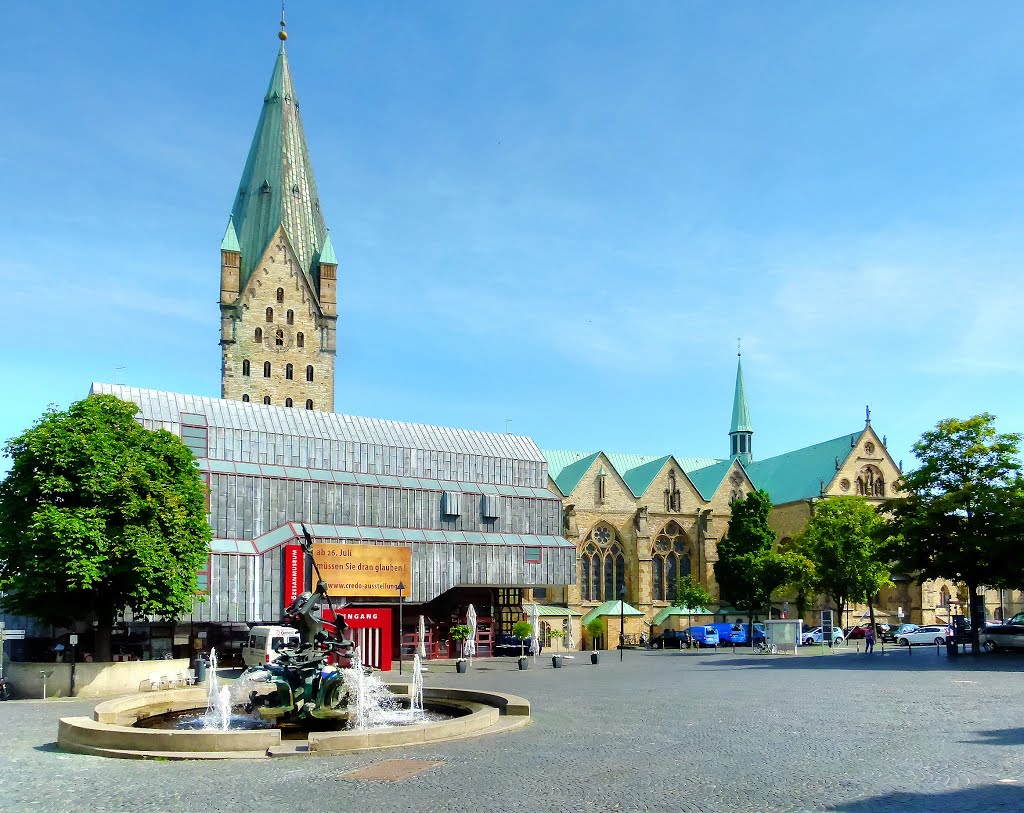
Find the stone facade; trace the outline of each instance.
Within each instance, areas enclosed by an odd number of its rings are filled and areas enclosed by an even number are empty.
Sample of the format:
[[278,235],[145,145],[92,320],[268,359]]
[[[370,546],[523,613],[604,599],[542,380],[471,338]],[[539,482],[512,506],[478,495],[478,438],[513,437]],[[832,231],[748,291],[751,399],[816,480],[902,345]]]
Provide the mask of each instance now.
[[336,265],[321,265],[321,298],[314,292],[308,279],[302,271],[281,227],[244,290],[238,293],[238,252],[222,251],[222,398],[328,411],[334,411],[335,314],[334,289]]

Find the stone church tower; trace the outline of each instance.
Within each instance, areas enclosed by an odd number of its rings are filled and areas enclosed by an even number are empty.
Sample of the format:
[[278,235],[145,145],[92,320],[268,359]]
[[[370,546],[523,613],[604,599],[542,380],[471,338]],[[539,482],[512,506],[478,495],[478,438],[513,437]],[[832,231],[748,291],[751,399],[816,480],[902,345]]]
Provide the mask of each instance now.
[[336,351],[337,293],[337,258],[324,221],[284,45],[285,31],[280,34],[282,41],[221,247],[221,294],[222,398],[334,412],[334,367]]

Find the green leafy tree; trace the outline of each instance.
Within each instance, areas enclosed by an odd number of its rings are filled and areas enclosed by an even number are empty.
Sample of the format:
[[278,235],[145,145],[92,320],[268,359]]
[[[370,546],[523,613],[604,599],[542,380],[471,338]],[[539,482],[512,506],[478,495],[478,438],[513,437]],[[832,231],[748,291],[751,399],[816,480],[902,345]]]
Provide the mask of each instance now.
[[[904,498],[891,500],[885,505],[893,520],[888,550],[900,567],[922,579],[945,578],[966,584],[972,617],[979,619],[981,610],[978,587],[1021,582],[1018,532],[1024,527],[1024,498],[1020,480],[1019,433],[997,433],[992,414],[985,413],[965,419],[950,418],[940,421],[935,428],[924,433],[912,449],[921,464],[915,470],[903,475],[899,485]],[[978,623],[972,625],[974,652],[978,652]],[[1016,563],[1016,572],[1007,564]]]
[[762,611],[769,612],[772,594],[782,586],[795,583],[804,577],[811,565],[804,555],[792,552],[782,552],[774,550],[776,536],[768,521],[772,506],[770,496],[763,490],[749,492],[745,499],[734,501],[727,536],[718,543],[718,560],[713,567],[721,595],[747,614],[751,621]]
[[693,610],[699,608],[708,608],[712,601],[712,597],[705,587],[693,580],[692,576],[683,576],[678,579],[673,606]]
[[814,512],[796,545],[796,550],[806,556],[813,566],[810,582],[813,591],[825,594],[835,606],[840,623],[847,605],[852,601],[867,601],[873,617],[872,599],[882,587],[890,583],[887,561],[880,549],[885,521],[864,497],[854,496],[829,497],[815,505]]
[[97,622],[97,660],[109,660],[111,631],[117,613],[127,607],[138,615],[159,615],[172,619],[191,610],[196,597],[197,574],[209,555],[211,532],[206,519],[206,488],[189,448],[168,431],[148,431],[133,419],[139,408],[109,395],[93,395],[63,411],[50,410],[30,429],[5,443],[4,454],[12,460],[11,470],[0,485],[0,580],[8,589],[0,604],[5,611],[36,617],[46,623],[63,625],[86,620]]

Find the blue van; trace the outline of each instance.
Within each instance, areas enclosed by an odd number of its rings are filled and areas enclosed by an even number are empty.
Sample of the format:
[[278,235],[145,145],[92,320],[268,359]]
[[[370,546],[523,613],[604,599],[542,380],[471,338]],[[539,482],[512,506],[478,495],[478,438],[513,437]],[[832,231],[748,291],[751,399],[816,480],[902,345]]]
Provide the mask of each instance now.
[[710,647],[719,645],[719,632],[715,626],[707,625],[691,626],[689,630],[692,639],[695,645],[700,646]]
[[723,645],[746,645],[748,641],[747,630],[747,625],[736,623],[717,623],[710,625],[718,630],[719,638],[719,642]]

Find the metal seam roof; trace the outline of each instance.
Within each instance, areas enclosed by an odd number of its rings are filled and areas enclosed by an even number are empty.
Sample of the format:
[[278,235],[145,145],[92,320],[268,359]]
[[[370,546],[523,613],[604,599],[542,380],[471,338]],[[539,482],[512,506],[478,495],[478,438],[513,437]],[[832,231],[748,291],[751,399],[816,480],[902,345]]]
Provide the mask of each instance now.
[[477,455],[546,464],[546,458],[529,437],[379,419],[190,395],[93,382],[90,393],[108,394],[139,405],[142,418],[175,427],[179,426],[181,411],[206,415],[211,429],[220,427],[262,432],[301,438],[321,438],[381,445],[394,445],[419,452],[443,452]]

